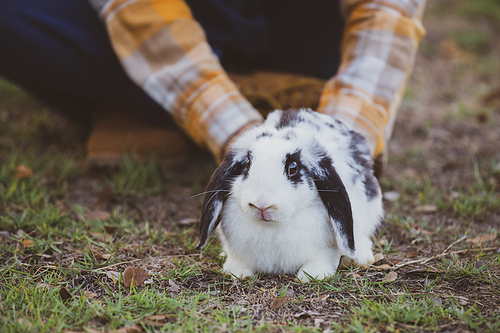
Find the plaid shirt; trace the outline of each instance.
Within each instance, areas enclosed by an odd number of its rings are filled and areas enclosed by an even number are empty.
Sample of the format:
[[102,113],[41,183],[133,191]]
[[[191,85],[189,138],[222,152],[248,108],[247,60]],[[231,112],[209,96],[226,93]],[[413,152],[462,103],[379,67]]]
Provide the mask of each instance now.
[[[105,23],[114,49],[129,76],[172,115],[181,128],[197,143],[208,148],[218,159],[221,155],[221,149],[230,137],[247,124],[262,121],[262,117],[240,93],[234,83],[230,80],[211,49],[199,24],[194,20],[188,7],[183,0],[89,0]],[[365,136],[374,155],[378,155],[385,148],[385,138],[390,136],[397,108],[400,104],[406,81],[412,69],[418,42],[425,32],[420,22],[425,0],[343,0],[342,4],[346,17],[346,23],[342,48],[342,61],[337,75],[328,81],[322,94],[318,112],[330,114]]]

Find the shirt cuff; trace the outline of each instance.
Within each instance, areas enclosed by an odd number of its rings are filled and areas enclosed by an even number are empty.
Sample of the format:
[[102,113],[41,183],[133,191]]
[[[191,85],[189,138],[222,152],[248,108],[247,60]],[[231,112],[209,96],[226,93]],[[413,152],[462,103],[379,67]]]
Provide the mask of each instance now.
[[195,142],[202,146],[207,147],[216,158],[222,157],[222,149],[230,138],[246,125],[253,122],[259,122],[263,121],[262,115],[247,101],[234,84],[225,74],[221,74],[205,84],[189,103],[182,114],[178,119],[182,128],[186,131]]

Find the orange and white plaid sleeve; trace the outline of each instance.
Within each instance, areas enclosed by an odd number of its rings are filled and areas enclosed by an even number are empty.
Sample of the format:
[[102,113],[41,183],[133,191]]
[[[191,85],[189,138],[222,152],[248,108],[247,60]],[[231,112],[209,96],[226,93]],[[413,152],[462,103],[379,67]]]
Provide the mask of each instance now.
[[375,157],[382,153],[391,134],[397,110],[402,99],[407,80],[412,70],[419,41],[425,33],[421,23],[425,0],[343,0],[342,5],[346,19],[343,40],[341,47],[341,62],[337,75],[328,81],[322,94],[318,111],[331,115],[347,124],[352,129],[364,135],[368,142],[372,153]]
[[240,93],[234,83],[230,80],[212,51],[201,27],[193,18],[189,8],[183,0],[89,0],[92,6],[97,10],[107,29],[114,50],[130,78],[166,110],[170,113],[178,124],[196,143],[209,149],[217,159],[221,156],[223,147],[229,138],[245,125],[262,121],[262,117]]

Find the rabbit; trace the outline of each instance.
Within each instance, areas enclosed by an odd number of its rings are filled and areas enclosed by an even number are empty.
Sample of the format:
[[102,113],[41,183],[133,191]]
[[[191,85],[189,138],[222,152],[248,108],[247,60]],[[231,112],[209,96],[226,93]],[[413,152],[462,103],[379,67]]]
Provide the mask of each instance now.
[[222,270],[239,278],[253,276],[256,272],[276,274],[295,274],[298,279],[305,282],[311,278],[322,279],[335,274],[343,254],[359,264],[370,264],[374,262],[371,237],[383,217],[382,197],[380,188],[372,170],[372,158],[363,136],[348,129],[346,125],[330,116],[304,109],[283,111],[272,111],[262,125],[249,129],[234,141],[225,157],[210,179],[203,202],[200,225],[200,233],[196,248],[203,248],[214,229],[219,234],[226,257]]

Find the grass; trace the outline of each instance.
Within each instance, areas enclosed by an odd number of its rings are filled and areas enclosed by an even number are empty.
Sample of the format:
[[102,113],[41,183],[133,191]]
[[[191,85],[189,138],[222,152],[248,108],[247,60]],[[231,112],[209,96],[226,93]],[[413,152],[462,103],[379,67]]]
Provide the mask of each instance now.
[[[103,230],[106,223],[101,220],[94,221],[91,226],[78,221],[51,204],[50,188],[34,186],[35,180],[21,180],[14,196],[8,197],[7,213],[2,216],[2,229],[23,230],[27,233],[21,238],[13,237],[1,246],[3,264],[0,270],[0,295],[1,305],[0,330],[4,332],[38,331],[43,332],[78,330],[89,328],[111,330],[135,325],[147,333],[158,330],[167,331],[198,332],[202,328],[209,333],[223,330],[243,332],[265,331],[279,327],[288,331],[321,332],[323,328],[303,324],[293,316],[283,325],[253,319],[249,306],[244,311],[225,300],[235,293],[235,284],[230,278],[224,277],[212,266],[221,264],[213,257],[199,259],[200,255],[176,257],[170,262],[170,266],[153,274],[153,283],[139,288],[126,289],[121,282],[115,283],[104,272],[125,266],[124,248],[135,243],[133,238],[146,239],[142,254],[140,248],[131,258],[142,257],[147,263],[149,254],[155,256],[153,248],[166,242],[173,243],[171,235],[154,231],[149,223],[137,224],[121,215],[113,216],[113,225],[121,229],[115,242],[100,241],[88,236],[88,230]],[[405,284],[389,285],[380,283],[381,273],[373,272],[356,278],[349,274],[341,273],[327,280],[313,282],[305,285],[291,281],[275,285],[263,293],[269,297],[283,297],[288,289],[295,288],[296,294],[280,311],[307,303],[309,299],[327,294],[332,300],[325,306],[348,314],[330,323],[332,328],[352,332],[368,332],[402,330],[408,331],[433,330],[454,325],[492,332],[498,330],[498,313],[484,314],[475,306],[460,306],[454,297],[436,292],[439,283],[425,290],[428,296],[411,296],[413,291],[405,290]],[[490,284],[498,280],[494,267],[487,265],[476,267],[474,260],[462,267],[460,262],[444,261],[447,272],[441,279],[452,281],[466,278]],[[175,245],[192,250],[192,230],[187,229],[175,236]],[[257,292],[264,287],[260,280],[237,282],[237,288],[250,293]],[[71,264],[43,263],[44,258],[52,260],[59,255],[68,256],[72,260]],[[111,254],[112,258],[105,260],[97,258],[92,248]],[[151,315],[169,315],[159,323],[149,321]],[[61,287],[69,290],[71,298],[65,301],[60,296]],[[21,212],[12,208],[11,204],[27,208]],[[33,246],[23,246],[23,240],[32,240]],[[171,280],[180,290],[170,291]],[[196,282],[209,279],[201,288]],[[387,301],[382,295],[393,297],[396,301]],[[404,229],[406,222],[396,220]],[[435,305],[439,296],[443,304]],[[67,251],[68,243],[73,249]],[[33,198],[23,203],[26,197]]]
[[461,1],[458,7],[462,15],[472,18],[480,20],[487,19],[498,27],[500,24],[500,4],[495,0],[475,0],[473,1]]
[[353,310],[351,318],[352,322],[347,327],[347,331],[352,332],[378,332],[382,330],[392,332],[399,330],[410,332],[419,332],[426,327],[430,327],[442,329],[453,328],[454,324],[446,324],[455,321],[464,321],[468,323],[470,329],[477,330],[485,329],[487,331],[493,332],[500,328],[500,324],[496,323],[485,323],[477,319],[482,317],[477,308],[471,307],[465,308],[459,305],[457,300],[452,298],[443,300],[440,296],[426,296],[422,297],[400,296],[394,300],[386,301],[364,300],[361,306]]
[[220,311],[216,311],[210,316],[201,315],[211,296],[205,292],[194,295],[188,292],[173,296],[164,291],[152,290],[148,288],[140,290],[126,290],[120,289],[116,292],[110,289],[105,290],[110,297],[101,302],[91,301],[82,290],[76,290],[69,301],[62,301],[59,292],[60,288],[65,285],[64,280],[59,276],[49,276],[44,283],[53,287],[34,287],[29,278],[19,279],[14,272],[13,274],[3,276],[10,291],[2,295],[3,308],[12,309],[7,316],[3,316],[0,320],[0,326],[3,332],[17,332],[30,330],[34,331],[47,332],[70,330],[75,327],[100,328],[104,322],[109,331],[139,322],[145,331],[154,331],[157,327],[144,319],[156,314],[169,314],[169,322],[162,323],[161,330],[169,331],[197,332],[199,327],[207,327],[209,332],[213,323],[213,319],[217,317],[217,323],[225,322],[230,329],[242,325],[241,321],[224,314]]
[[458,46],[465,50],[473,52],[477,52],[484,51],[487,47],[490,41],[490,37],[486,35],[484,31],[476,30],[471,31],[453,31],[450,36],[457,42]]
[[105,177],[104,183],[112,189],[114,194],[122,196],[142,196],[160,192],[165,186],[166,182],[171,175],[168,173],[162,173],[160,165],[152,159],[142,163],[135,160],[130,156],[124,156],[121,160],[119,170],[111,175],[110,177]]
[[[499,329],[500,313],[480,305],[460,290],[442,291],[443,283],[467,282],[482,285],[486,291],[499,295],[498,254],[483,252],[472,258],[445,257],[434,265],[441,271],[434,279],[412,279],[411,270],[399,269],[396,281],[384,283],[385,270],[347,270],[325,280],[302,284],[290,277],[254,276],[251,280],[235,281],[221,273],[220,247],[216,241],[202,253],[194,250],[196,226],[182,227],[138,219],[125,204],[114,210],[105,218],[87,219],[81,218],[93,210],[80,202],[63,208],[56,203],[68,190],[68,185],[88,176],[82,167],[82,159],[65,151],[42,153],[35,143],[23,149],[8,147],[2,151],[3,162],[0,168],[0,229],[4,232],[0,249],[0,332],[61,332],[92,329],[109,331],[127,328],[146,331],[218,332],[222,330],[238,332],[280,331],[299,332],[321,332],[327,328],[349,332],[406,331],[432,331],[454,328],[494,332]],[[394,186],[400,186],[404,194],[398,209],[405,207],[405,196],[420,204],[438,203],[440,208],[466,218],[474,218],[498,206],[498,194],[483,181],[457,192],[458,196],[452,201],[443,200],[444,192],[433,185],[428,176],[419,181],[402,181]],[[152,161],[141,163],[124,158],[121,171],[110,176],[94,178],[103,186],[110,186],[118,198],[142,202],[167,190],[174,175],[166,174]],[[124,268],[130,265],[146,267],[151,275],[151,283],[135,288],[124,288],[122,277]],[[416,226],[428,227],[428,221],[401,214],[397,208],[386,220],[386,226],[412,233]],[[377,248],[388,258],[397,258],[402,248],[390,240],[383,244],[377,242]],[[21,163],[34,169],[33,175],[25,178],[16,177],[16,169]],[[290,297],[277,310],[270,310],[272,299]],[[381,231],[378,238],[387,240],[390,236]],[[70,294],[69,298],[60,296],[64,288]],[[193,192],[193,185],[189,183],[187,193]],[[459,303],[467,297],[467,304]]]

